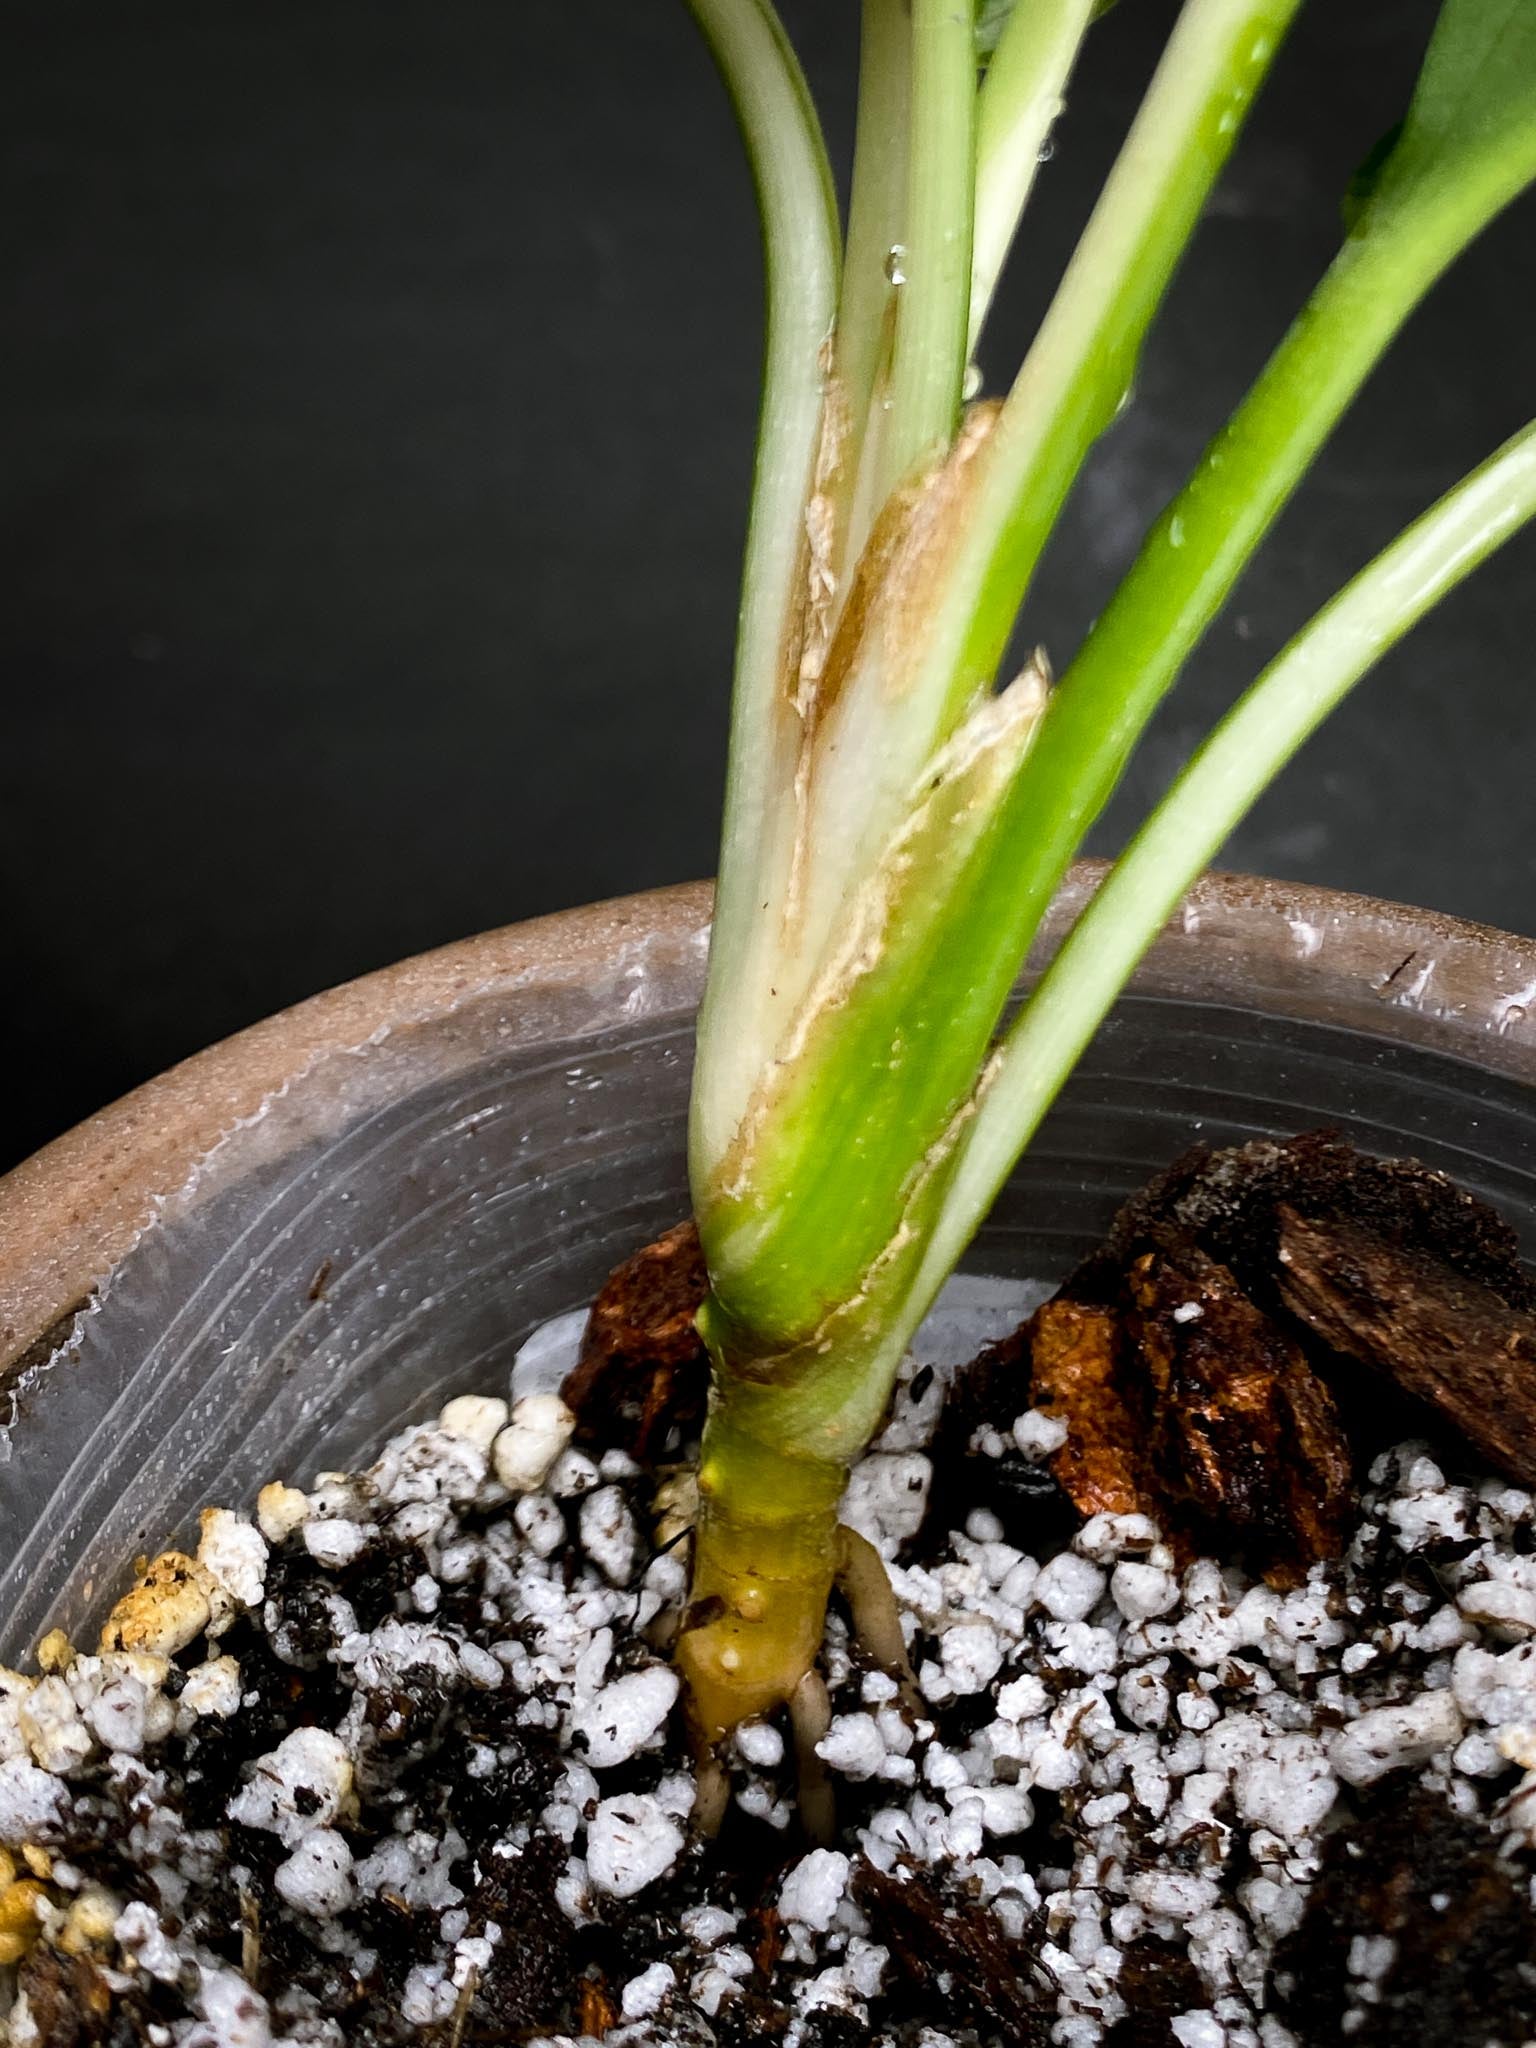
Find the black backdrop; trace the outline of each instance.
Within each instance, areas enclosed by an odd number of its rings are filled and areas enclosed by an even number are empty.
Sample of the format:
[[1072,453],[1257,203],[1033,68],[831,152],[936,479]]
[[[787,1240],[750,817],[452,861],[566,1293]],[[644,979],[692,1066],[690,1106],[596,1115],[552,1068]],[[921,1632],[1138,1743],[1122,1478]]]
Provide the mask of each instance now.
[[[0,439],[0,1071],[0,1166],[171,1060],[323,985],[486,925],[711,868],[735,587],[754,408],[759,298],[754,212],[725,104],[678,0],[31,0],[5,10],[0,68]],[[1337,198],[1353,166],[1399,110],[1433,11],[1430,0],[1310,0],[1155,334],[1133,406],[1102,448],[1047,563],[1026,629],[1063,657],[1153,512],[1269,348],[1334,245]],[[1533,548],[1514,546],[1372,680],[1236,838],[1228,864],[1388,893],[1530,930],[1536,827],[1531,824]],[[1487,236],[1399,344],[1189,674],[1100,836],[1111,846],[1212,714],[1344,574],[1531,410],[1532,208],[1524,205]],[[1016,359],[1171,19],[1163,0],[1129,0],[1095,34],[986,354],[995,379]],[[854,0],[791,0],[787,10],[844,152],[851,100]]]

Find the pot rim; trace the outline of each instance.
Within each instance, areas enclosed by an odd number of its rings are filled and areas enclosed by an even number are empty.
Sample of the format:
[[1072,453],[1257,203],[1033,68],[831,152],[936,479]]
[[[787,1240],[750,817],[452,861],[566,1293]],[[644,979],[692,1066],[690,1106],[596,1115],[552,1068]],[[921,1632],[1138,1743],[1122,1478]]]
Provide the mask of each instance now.
[[[218,1142],[318,1061],[451,1014],[470,1001],[513,997],[536,983],[582,980],[621,947],[656,939],[698,944],[701,972],[713,887],[696,881],[531,919],[447,944],[317,994],[191,1056],[83,1121],[0,1178],[0,1375],[46,1347],[134,1243],[162,1200],[174,1193]],[[1487,926],[1348,892],[1213,872],[1196,884],[1138,975],[1143,992],[1217,995],[1256,960],[1283,967],[1274,984],[1299,1004],[1345,990],[1381,1013],[1413,1011],[1417,1037],[1433,1037],[1479,1062],[1536,1082],[1536,943]],[[1098,884],[1106,863],[1076,863],[1048,919],[1042,945],[1048,952]]]

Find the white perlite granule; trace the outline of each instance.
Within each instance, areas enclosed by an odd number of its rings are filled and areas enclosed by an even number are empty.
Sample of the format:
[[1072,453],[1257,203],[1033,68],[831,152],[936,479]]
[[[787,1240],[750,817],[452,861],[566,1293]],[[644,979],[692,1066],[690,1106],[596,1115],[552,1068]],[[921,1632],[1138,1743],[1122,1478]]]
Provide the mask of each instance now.
[[837,1851],[819,1849],[813,1851],[794,1866],[782,1884],[779,1899],[779,1911],[783,1920],[823,1934],[830,1927],[845,1895],[851,1867],[849,1857]]
[[574,1434],[575,1419],[557,1393],[547,1392],[525,1395],[513,1405],[507,1425],[495,1435],[490,1449],[497,1480],[511,1492],[522,1494],[539,1489]]
[[0,1845],[15,1848],[29,1841],[45,1841],[50,1827],[57,1821],[66,1800],[65,1786],[54,1774],[21,1757],[0,1762]]
[[600,1802],[588,1826],[586,1862],[591,1881],[599,1890],[618,1898],[629,1898],[668,1872],[684,1845],[684,1831],[653,1796],[635,1794]]
[[269,1546],[260,1531],[247,1520],[221,1508],[207,1509],[201,1518],[201,1535],[196,1560],[236,1606],[247,1608],[256,1606],[263,1596]]
[[352,1881],[353,1857],[344,1837],[329,1828],[320,1828],[304,1836],[284,1863],[279,1865],[274,1875],[274,1886],[290,1905],[317,1918],[329,1918],[341,1912],[353,1902],[354,1890]]
[[648,2018],[659,2009],[676,1985],[676,1973],[665,1963],[655,1963],[627,1983],[621,1995],[621,2011],[624,2019]]
[[337,1818],[352,1784],[352,1760],[345,1745],[335,1734],[308,1726],[290,1733],[272,1753],[258,1760],[246,1785],[229,1801],[229,1817],[247,1827],[274,1832],[287,1844],[294,1845],[314,1829],[324,1828]]
[[671,1669],[659,1665],[627,1674],[606,1685],[593,1698],[578,1703],[572,1717],[572,1735],[580,1739],[587,1763],[594,1769],[606,1769],[627,1760],[661,1734],[678,1696],[679,1683]]

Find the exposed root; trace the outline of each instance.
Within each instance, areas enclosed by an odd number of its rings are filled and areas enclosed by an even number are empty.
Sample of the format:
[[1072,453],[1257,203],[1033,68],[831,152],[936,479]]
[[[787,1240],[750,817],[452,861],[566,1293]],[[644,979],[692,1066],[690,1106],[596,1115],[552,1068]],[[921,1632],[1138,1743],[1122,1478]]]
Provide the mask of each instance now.
[[449,2048],[460,2048],[465,2036],[470,2014],[479,1984],[479,1968],[472,1964],[460,1989],[452,2017]]
[[[684,1464],[659,1468],[651,1505],[653,1548],[657,1557],[680,1548],[685,1562],[690,1560],[699,1502],[696,1468]],[[676,1607],[663,1607],[644,1631],[646,1639],[660,1656],[670,1657],[675,1650],[684,1620],[684,1610]]]
[[871,1543],[859,1532],[841,1523],[838,1530],[838,1559],[835,1581],[849,1607],[855,1640],[881,1668],[900,1685],[903,1703],[915,1712],[922,1712],[922,1701],[907,1654],[897,1602],[884,1561]]
[[261,1972],[261,1938],[259,1901],[253,1893],[241,1887],[239,1894],[239,1906],[241,1933],[241,1973],[253,1988],[259,1988]]
[[699,1514],[699,1489],[696,1469],[689,1466],[674,1466],[660,1472],[652,1502],[655,1546],[662,1553],[692,1535]]
[[673,1653],[680,1635],[683,1611],[676,1607],[668,1607],[660,1610],[644,1631],[645,1640],[660,1657],[670,1657]]
[[693,1830],[701,1839],[709,1840],[718,1835],[728,1809],[731,1795],[730,1774],[713,1748],[699,1748],[695,1758],[695,1797],[691,1820]]
[[830,1774],[816,1747],[830,1727],[831,1705],[828,1689],[819,1672],[812,1670],[805,1672],[788,1702],[797,1768],[797,1792],[799,1813],[806,1836],[815,1844],[825,1846],[836,1837],[836,1802]]

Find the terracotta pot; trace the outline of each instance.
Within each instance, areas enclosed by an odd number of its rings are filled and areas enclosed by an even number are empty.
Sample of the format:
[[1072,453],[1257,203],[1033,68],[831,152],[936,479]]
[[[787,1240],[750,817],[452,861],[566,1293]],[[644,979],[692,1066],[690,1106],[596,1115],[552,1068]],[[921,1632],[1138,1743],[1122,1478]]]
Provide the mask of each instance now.
[[[692,1022],[703,971],[709,892],[691,886],[598,906],[471,939],[320,996],[189,1061],[68,1134],[0,1182],[0,1661],[16,1661],[48,1624],[77,1629],[110,1593],[127,1560],[178,1532],[203,1502],[243,1500],[264,1480],[344,1466],[453,1391],[496,1386],[530,1327],[583,1301],[616,1258],[685,1209],[683,1134]],[[977,1267],[1049,1278],[1092,1242],[1122,1196],[1196,1137],[1219,1143],[1332,1123],[1377,1151],[1413,1151],[1495,1201],[1536,1241],[1536,945],[1422,912],[1284,885],[1212,876],[1157,945],[1024,1163],[972,1255]],[[1076,869],[1052,917],[1058,934],[1096,880],[1090,866]]]

